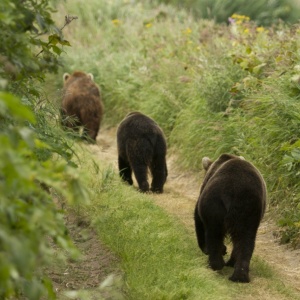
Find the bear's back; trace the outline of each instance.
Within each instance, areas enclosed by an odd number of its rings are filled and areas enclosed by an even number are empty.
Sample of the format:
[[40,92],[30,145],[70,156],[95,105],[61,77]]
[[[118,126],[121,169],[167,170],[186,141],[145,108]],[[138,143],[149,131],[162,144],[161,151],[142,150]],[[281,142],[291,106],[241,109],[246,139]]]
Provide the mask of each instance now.
[[80,76],[78,77],[71,75],[71,77],[66,81],[64,85],[64,89],[66,93],[72,95],[72,94],[77,95],[88,95],[86,94],[93,96],[100,97],[100,94],[99,89],[95,83],[94,83],[90,77],[86,76]]
[[118,128],[117,134],[121,134],[127,136],[131,138],[137,137],[138,138],[156,135],[163,135],[163,132],[155,121],[149,117],[139,112],[131,112],[123,119]]
[[265,210],[266,194],[266,186],[263,177],[254,165],[247,161],[238,157],[233,157],[224,161],[220,164],[218,164],[218,160],[212,164],[211,169],[209,169],[206,175],[208,178],[204,177],[204,183],[201,190],[204,196],[210,195],[214,195],[222,200],[227,209],[234,203],[235,204],[244,202],[255,201],[262,208],[262,216]]

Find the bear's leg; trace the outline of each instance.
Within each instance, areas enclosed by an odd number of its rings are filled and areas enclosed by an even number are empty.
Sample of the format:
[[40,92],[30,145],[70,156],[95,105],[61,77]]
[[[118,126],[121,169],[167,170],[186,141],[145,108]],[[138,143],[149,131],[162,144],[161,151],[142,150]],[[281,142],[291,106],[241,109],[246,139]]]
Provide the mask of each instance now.
[[249,267],[255,244],[255,240],[256,234],[251,233],[251,234],[243,233],[245,235],[234,238],[233,241],[234,248],[231,257],[227,263],[230,266],[234,265],[234,271],[232,275],[229,279],[235,282],[241,282],[246,283],[250,282],[249,273]]
[[132,170],[130,166],[122,157],[118,156],[118,160],[119,174],[122,179],[130,185],[134,184],[133,183],[132,176]]
[[208,252],[206,248],[205,237],[205,230],[204,225],[199,215],[198,210],[198,202],[195,208],[194,214],[195,228],[198,245],[204,254],[208,255]]
[[151,143],[145,138],[141,138],[133,141],[128,141],[126,147],[126,151],[131,167],[133,171],[139,187],[140,192],[149,192],[148,173],[148,165],[150,165],[151,158],[153,157],[153,147]]
[[139,189],[141,192],[145,192],[149,191],[149,185],[147,175],[147,165],[145,165],[141,163],[134,162],[133,164],[132,162],[132,169],[135,175],[136,179],[138,183]]
[[152,176],[151,191],[157,193],[162,193],[164,184],[166,182],[167,170],[165,158],[164,156],[162,157],[157,156],[153,158],[152,162],[150,165],[150,169]]
[[205,226],[206,230],[206,239],[207,249],[209,257],[209,263],[210,267],[214,270],[220,270],[224,267],[225,263],[223,258],[224,248],[224,234],[223,227],[221,223],[215,222],[217,223],[211,224],[207,224],[207,226]]
[[84,126],[84,128],[83,137],[89,141],[91,141],[95,142],[97,137],[100,125],[99,120],[98,118],[90,118],[92,119],[84,120],[82,118],[82,123]]
[[236,260],[236,247],[233,247],[233,248],[230,258],[226,263],[225,265],[230,267],[234,267]]

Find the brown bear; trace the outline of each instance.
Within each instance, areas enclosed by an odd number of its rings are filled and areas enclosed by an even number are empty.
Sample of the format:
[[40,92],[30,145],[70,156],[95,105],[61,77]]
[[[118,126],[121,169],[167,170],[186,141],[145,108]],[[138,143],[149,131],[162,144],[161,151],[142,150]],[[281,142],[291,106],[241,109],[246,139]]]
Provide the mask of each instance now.
[[166,181],[167,175],[166,155],[167,149],[166,141],[162,130],[154,120],[147,116],[139,112],[131,112],[124,118],[118,127],[117,134],[118,162],[120,176],[123,180],[131,185],[133,184],[132,174],[132,170],[137,181],[140,191],[145,192],[149,191],[148,174],[148,167],[152,175],[151,191],[157,193],[163,193],[163,187]]
[[[234,271],[232,275],[229,279],[236,282],[249,282],[249,265],[254,250],[257,231],[261,220],[264,214],[266,205],[266,186],[262,176],[256,167],[242,157],[226,154],[222,154],[214,163],[207,156],[201,161],[206,172],[201,188],[194,215],[196,234],[199,247],[203,252],[209,256],[209,265],[214,270],[218,270],[223,269],[224,265],[234,267]],[[230,258],[225,265],[223,257],[226,253],[226,247],[224,244],[224,239],[226,234],[230,235],[233,245],[233,249]]]
[[75,71],[73,74],[64,73],[63,78],[64,86],[62,103],[61,107],[62,123],[63,125],[76,131],[78,131],[80,126],[84,126],[83,133],[83,137],[95,142],[99,130],[103,115],[103,111],[104,109],[99,88],[94,82],[92,74],[79,71]]

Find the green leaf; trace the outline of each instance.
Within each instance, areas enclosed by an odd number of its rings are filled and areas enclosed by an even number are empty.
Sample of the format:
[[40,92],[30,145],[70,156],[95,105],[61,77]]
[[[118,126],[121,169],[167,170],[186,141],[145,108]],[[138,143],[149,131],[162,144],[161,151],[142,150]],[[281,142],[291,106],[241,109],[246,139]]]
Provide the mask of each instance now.
[[0,104],[2,101],[1,107],[2,107],[1,111],[5,107],[7,111],[17,118],[21,120],[26,120],[32,123],[36,122],[34,115],[31,110],[25,106],[21,104],[20,99],[13,95],[8,93],[0,92]]
[[54,52],[58,55],[59,55],[63,52],[59,47],[52,45],[51,47]]
[[59,44],[60,38],[58,35],[54,34],[55,35],[50,35],[48,38],[48,43],[51,45],[57,45],[58,42]]
[[71,43],[70,45],[69,41],[61,39],[59,41],[60,44],[66,46],[70,46],[71,48]]

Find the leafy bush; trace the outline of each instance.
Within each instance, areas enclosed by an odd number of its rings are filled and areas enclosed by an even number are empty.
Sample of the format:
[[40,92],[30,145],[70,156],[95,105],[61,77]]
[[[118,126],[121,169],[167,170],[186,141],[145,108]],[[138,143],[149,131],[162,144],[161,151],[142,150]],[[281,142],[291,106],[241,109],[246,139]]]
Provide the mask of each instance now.
[[[0,96],[0,192],[1,196],[0,205],[0,299],[20,299],[18,298],[37,299],[45,298],[56,299],[50,280],[43,275],[42,269],[51,259],[54,244],[66,250],[73,256],[77,254],[64,226],[63,211],[58,209],[54,199],[65,199],[70,203],[88,199],[88,195],[82,184],[73,156],[72,145],[59,129],[53,129],[57,121],[55,108],[46,104],[38,82],[43,82],[46,72],[56,71],[59,64],[59,55],[63,51],[62,46],[70,44],[63,37],[60,30],[56,27],[51,17],[53,11],[47,0],[35,1],[13,1],[5,0],[1,2],[0,15]],[[71,21],[67,17],[66,24]]]

